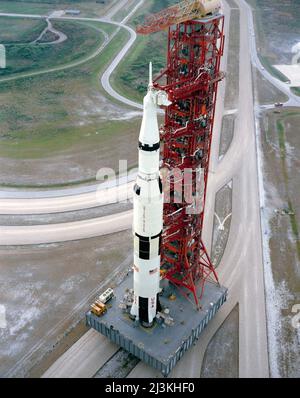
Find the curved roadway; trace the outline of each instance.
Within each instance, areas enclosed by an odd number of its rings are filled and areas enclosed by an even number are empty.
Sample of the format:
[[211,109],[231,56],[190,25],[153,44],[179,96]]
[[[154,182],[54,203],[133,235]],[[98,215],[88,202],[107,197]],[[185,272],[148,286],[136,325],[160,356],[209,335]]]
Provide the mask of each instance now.
[[43,37],[48,31],[52,33],[57,36],[57,39],[54,40],[50,42],[45,42],[42,44],[50,44],[52,45],[61,43],[67,40],[68,38],[64,33],[59,31],[54,28],[49,18],[46,19],[47,25],[47,26],[40,34],[36,40],[35,40],[30,44],[34,44],[40,41]]
[[[238,116],[233,140],[230,148],[219,164],[218,161],[218,135],[215,135],[212,150],[211,174],[209,181],[206,214],[207,218],[203,238],[211,237],[213,210],[215,193],[233,178],[233,215],[229,240],[219,270],[220,281],[229,288],[230,293],[229,300],[208,326],[195,347],[186,354],[171,375],[177,377],[190,376],[199,377],[203,355],[211,337],[237,303],[240,307],[239,332],[239,377],[269,377],[264,288],[261,231],[259,204],[259,194],[256,143],[252,88],[251,58],[267,79],[273,83],[273,77],[261,68],[257,55],[253,35],[248,36],[253,26],[252,15],[247,4],[242,0],[239,4],[241,14],[240,49],[240,76]],[[127,212],[77,223],[62,224],[61,237],[66,241],[66,224],[72,238],[97,236],[110,231],[115,233],[118,228],[125,229],[130,228],[131,224],[132,212]],[[23,233],[13,229],[21,227],[6,227],[0,230],[7,239],[36,240],[36,234],[47,234],[49,240],[58,239],[60,225],[53,226],[24,227]],[[141,362],[130,375],[137,377],[153,377],[158,374]],[[218,99],[218,109],[216,119],[216,131],[220,130],[223,109],[224,89]],[[282,91],[286,92],[286,87],[276,81],[276,86]],[[54,372],[55,363],[52,368],[52,376],[62,375],[64,371]],[[289,98],[298,103],[299,99],[289,92]],[[79,365],[71,355],[73,368]],[[106,341],[105,346],[110,352],[111,344]],[[109,82],[109,72],[104,79]],[[228,5],[224,9],[228,15]],[[101,365],[102,361],[97,363],[98,369]],[[119,63],[114,59],[115,65]]]
[[[221,84],[218,100],[215,131],[212,149],[211,174],[209,180],[204,237],[206,241],[210,240],[213,221],[215,194],[226,183],[233,179],[233,217],[229,240],[222,261],[218,270],[221,283],[229,288],[229,297],[227,302],[208,325],[193,350],[189,350],[177,365],[170,376],[177,377],[199,377],[203,359],[207,345],[233,308],[238,304],[240,308],[239,325],[239,377],[269,377],[266,325],[261,236],[255,132],[252,87],[252,79],[246,16],[245,9],[241,6],[241,20],[240,75],[244,78],[240,80],[238,116],[233,141],[229,150],[220,163],[218,161],[219,136],[223,112],[224,90],[224,83]],[[75,346],[68,351],[45,373],[44,377],[69,377],[74,371],[77,377],[92,377],[95,373],[96,367],[100,368],[107,360],[107,356],[97,362],[91,361],[89,368],[82,369],[79,374],[76,369],[86,356],[84,338],[76,343],[76,353]],[[128,377],[147,377],[152,378],[160,376],[155,370],[140,362]],[[117,348],[100,335],[91,340],[91,345],[98,351],[97,344],[101,344],[101,351],[105,348],[105,352],[116,352]],[[227,18],[226,31],[228,31],[229,18]],[[229,16],[228,5],[225,10]],[[223,59],[223,67],[227,59]]]
[[[5,82],[16,80],[18,79],[32,77],[50,73],[64,70],[76,67],[89,61],[98,56],[110,42],[114,36],[112,35],[109,37],[107,33],[100,28],[94,28],[102,33],[104,37],[104,41],[99,48],[87,57],[67,64],[33,72],[29,72],[17,74],[18,75],[2,78],[0,79],[0,83]],[[21,14],[6,14],[0,13],[0,16],[21,17]],[[40,16],[35,16],[35,18],[44,19],[46,17]],[[24,17],[27,18],[32,18],[32,16],[26,14]]]

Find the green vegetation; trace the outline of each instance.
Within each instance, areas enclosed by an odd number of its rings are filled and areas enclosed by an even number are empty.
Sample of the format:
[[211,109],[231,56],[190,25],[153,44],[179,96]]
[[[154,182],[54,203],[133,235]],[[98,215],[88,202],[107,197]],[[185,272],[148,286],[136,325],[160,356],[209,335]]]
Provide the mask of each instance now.
[[[77,113],[80,113],[81,106],[84,102],[85,98],[98,92],[99,83],[98,78],[99,74],[110,61],[114,54],[121,49],[128,38],[127,32],[121,31],[104,50],[99,57],[81,65],[67,70],[63,70],[29,78],[22,78],[6,82],[0,83],[0,113],[1,127],[0,139],[9,139],[16,129],[22,131],[37,130],[40,135],[45,124],[50,124],[55,121],[57,128],[60,124],[67,126],[80,122],[74,113],[74,107],[77,107]],[[30,101],[28,101],[28,92],[30,92]],[[102,27],[103,23],[98,26]]]
[[[83,23],[85,26],[89,26],[94,28],[96,29],[100,28],[110,36],[113,32],[115,32],[117,28],[115,25],[109,24],[100,23],[96,21],[84,21]],[[78,21],[78,23],[82,23],[81,22]]]
[[33,0],[29,1],[25,0],[14,1],[16,0],[7,1],[0,0],[0,12],[13,13],[41,14],[46,14],[54,10],[79,9],[81,12],[80,16],[89,17],[98,17],[103,15],[113,4],[116,0],[104,0],[100,1],[84,0],[62,0],[64,1],[56,0]]
[[295,212],[293,208],[292,202],[289,199],[288,203],[289,207],[288,206],[291,226],[293,234],[296,240],[297,254],[300,261],[300,237],[299,232],[298,225]]
[[[150,36],[138,37],[134,47],[120,65],[114,73],[112,79],[112,83],[118,92],[122,92],[127,96],[134,100],[141,101],[147,89],[149,70],[149,62],[153,61],[153,67],[154,75],[158,73],[165,66],[166,52],[166,45],[167,37],[162,38],[165,34],[156,33]],[[157,45],[153,47],[153,41],[155,41]]]
[[300,96],[300,87],[291,87],[291,90],[295,95]]
[[292,56],[291,49],[291,42],[298,39],[300,35],[300,26],[299,22],[300,16],[300,12],[299,1],[291,0],[286,0],[283,2],[277,2],[273,0],[246,0],[252,6],[256,29],[256,38],[258,51],[261,61],[266,69],[276,77],[283,81],[287,81],[287,78],[272,66],[278,64],[290,64]]
[[[53,23],[54,28],[65,33],[69,39],[61,43],[53,45],[49,44],[15,43],[6,45],[7,57],[7,68],[0,70],[0,77],[5,77],[17,73],[39,70],[69,63],[83,58],[87,55],[87,51],[92,52],[100,46],[100,35],[97,30],[85,25],[74,22],[57,21]],[[35,35],[36,40],[39,34]]]
[[[277,78],[283,82],[287,82],[288,80],[288,78],[282,73],[277,69],[273,67],[268,57],[261,55],[259,55],[259,58],[262,64],[268,71],[270,73]],[[277,61],[272,61],[275,62]]]
[[[77,67],[69,69],[28,78],[23,78],[0,83],[0,157],[4,158],[17,159],[13,164],[16,170],[10,169],[10,173],[15,177],[4,179],[5,186],[26,187],[41,186],[48,188],[72,184],[77,184],[95,181],[96,171],[101,167],[111,167],[117,170],[118,160],[124,158],[124,152],[131,168],[136,164],[136,148],[131,144],[136,138],[139,123],[136,119],[129,122],[113,120],[102,122],[110,117],[104,97],[100,94],[99,75],[107,66],[116,53],[122,48],[129,38],[125,30],[121,30],[99,56]],[[57,175],[46,177],[40,171],[38,162],[32,170],[33,177],[25,181],[20,174],[22,170],[18,160],[29,159],[45,164],[43,158],[47,158],[47,165],[56,164],[56,158],[66,156],[65,165],[77,163],[80,170],[79,174],[71,171],[57,170]],[[120,144],[116,151],[115,144],[117,135]],[[99,28],[105,27],[103,23],[98,23]]]
[[[280,348],[278,365],[281,377],[297,377],[298,366],[294,364],[298,354],[297,335],[290,322],[290,310],[299,297],[300,285],[299,265],[300,257],[300,205],[299,194],[300,176],[299,169],[300,147],[300,137],[299,133],[300,113],[297,107],[263,111],[260,125],[262,134],[261,140],[263,152],[263,166],[265,197],[266,201],[264,211],[268,218],[268,223],[270,230],[270,235],[267,242],[270,250],[270,257],[275,286],[277,294],[282,294],[282,286],[284,286],[285,305],[282,309],[278,325],[279,330],[278,339],[285,342]],[[265,135],[268,130],[268,136]]]
[[[148,79],[148,66],[150,61],[153,61],[153,69],[154,75],[159,73],[164,68],[166,64],[167,36],[167,32],[159,32],[154,34],[143,36],[138,36],[137,40],[133,47],[121,63],[115,72],[112,77],[112,83],[117,91],[123,93],[125,96],[137,101],[141,101],[147,89]],[[157,12],[177,2],[176,0],[165,0],[159,1],[150,0],[135,16],[131,23],[134,28],[143,21],[145,16],[146,15]]]
[[46,31],[46,33],[40,38],[42,39],[39,39],[38,43],[50,43],[55,41],[60,37],[54,33],[50,31]]
[[[80,144],[83,149],[88,146],[93,147],[102,145],[104,148],[111,139],[111,137],[122,130],[127,131],[132,131],[132,123],[121,121],[107,121],[100,124],[90,124],[86,126],[69,126],[65,127],[61,126],[57,127],[55,123],[44,125],[42,134],[37,130],[18,130],[9,134],[9,138],[1,142],[0,149],[0,157],[7,157],[17,159],[28,159],[43,158],[58,152],[63,152],[67,150],[72,146]],[[136,120],[133,125],[137,127],[138,123]]]
[[283,103],[287,101],[288,101],[288,97],[269,82],[257,69],[253,68],[253,71],[255,83],[255,89],[256,99],[259,104],[270,104],[278,102],[282,102]]
[[279,140],[280,155],[283,160],[285,160],[286,155],[285,140],[285,132],[282,120],[278,120],[276,124],[277,125],[277,129]]
[[29,43],[35,40],[45,28],[46,28],[47,24],[45,20],[41,20],[25,18],[14,18],[0,17],[0,43],[5,45],[10,44]]
[[280,154],[282,166],[282,171],[284,179],[285,191],[286,196],[288,205],[287,207],[288,211],[287,212],[289,216],[292,232],[295,238],[297,254],[300,261],[300,240],[299,229],[295,211],[294,209],[293,202],[297,197],[292,200],[291,196],[291,192],[294,192],[291,188],[294,182],[290,181],[290,177],[289,168],[287,162],[286,137],[286,128],[285,123],[288,118],[296,116],[296,120],[299,120],[299,112],[285,112],[280,116],[276,122],[276,127],[278,135]]
[[121,22],[130,12],[139,2],[141,0],[131,0],[123,7],[113,16],[113,20],[119,22]]

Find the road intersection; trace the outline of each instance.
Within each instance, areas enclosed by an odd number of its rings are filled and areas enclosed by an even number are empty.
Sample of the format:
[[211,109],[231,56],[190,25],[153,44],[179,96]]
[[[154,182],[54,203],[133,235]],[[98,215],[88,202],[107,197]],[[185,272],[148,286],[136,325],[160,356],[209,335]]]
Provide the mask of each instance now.
[[[228,151],[220,161],[218,154],[222,117],[229,110],[224,110],[225,83],[221,82],[218,98],[215,132],[213,140],[204,233],[204,241],[209,244],[213,226],[215,194],[232,179],[233,185],[232,219],[229,239],[225,252],[218,270],[221,283],[228,287],[230,292],[228,301],[203,333],[197,344],[181,361],[171,375],[175,377],[199,377],[203,358],[207,345],[216,331],[237,304],[239,305],[239,377],[269,377],[267,338],[267,330],[265,304],[259,192],[257,158],[251,61],[269,81],[282,91],[289,95],[289,103],[299,103],[299,98],[288,92],[284,83],[280,83],[262,68],[257,55],[255,39],[252,34],[253,22],[251,8],[242,0],[238,4],[240,11],[240,77],[238,107],[233,141]],[[0,227],[0,245],[38,244],[80,239],[112,233],[131,228],[132,210],[110,216],[77,222],[39,226],[15,227]],[[101,195],[96,195],[96,186],[86,192],[58,197],[40,197],[35,193],[32,198],[13,197],[13,192],[0,194],[0,214],[45,214],[90,208],[103,205]],[[91,348],[95,349],[101,339],[101,350],[111,353],[112,344],[100,337],[91,339],[90,347],[85,353],[86,343],[86,335],[82,344],[78,341],[81,352],[75,356],[72,348],[46,372],[45,377],[77,376],[92,377],[76,371],[79,363],[84,363]],[[135,31],[124,24],[143,2],[142,0],[121,23],[111,21],[112,15],[96,20],[113,24],[125,29],[131,34],[127,44],[115,58],[102,76],[101,83],[109,95],[126,105],[141,109],[141,105],[131,101],[118,94],[110,85],[111,74],[132,46],[136,38]],[[141,362],[133,371],[129,377],[156,377],[156,373]],[[105,363],[96,355],[91,361],[90,370]],[[226,29],[228,33],[230,8],[224,1],[224,11],[226,15]],[[127,194],[128,185],[121,186],[122,195]],[[108,196],[114,197],[116,187],[111,187]],[[227,51],[223,60],[223,68],[226,69]],[[90,19],[63,17],[62,19]]]

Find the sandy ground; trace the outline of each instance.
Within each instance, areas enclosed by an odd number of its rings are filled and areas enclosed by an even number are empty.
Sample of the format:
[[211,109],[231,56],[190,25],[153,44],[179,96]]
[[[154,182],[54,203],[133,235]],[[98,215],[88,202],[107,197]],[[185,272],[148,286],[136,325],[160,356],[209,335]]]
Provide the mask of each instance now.
[[[300,331],[292,326],[292,319],[294,315],[292,311],[293,306],[300,303],[300,245],[298,228],[300,220],[300,203],[298,194],[300,181],[299,167],[300,151],[300,141],[299,128],[300,112],[296,109],[288,109],[287,112],[296,111],[296,115],[284,117],[285,112],[276,115],[272,110],[261,115],[261,133],[264,161],[264,172],[265,206],[263,212],[267,225],[265,233],[269,240],[269,251],[271,268],[266,275],[268,283],[267,288],[268,317],[270,326],[269,332],[271,363],[271,372],[273,376],[288,377],[300,377],[300,357],[299,353],[300,337]],[[283,136],[279,136],[277,123],[280,119],[285,132]]]
[[52,350],[62,338],[68,335],[73,326],[84,316],[89,304],[103,288],[102,284],[117,267],[125,268],[131,265],[131,253],[132,249],[131,230],[126,232],[99,238],[61,244],[43,245],[32,247],[11,247],[1,248],[0,253],[1,274],[0,279],[1,293],[0,302],[6,309],[7,328],[0,329],[0,376],[26,376],[33,365],[40,361],[44,355]]

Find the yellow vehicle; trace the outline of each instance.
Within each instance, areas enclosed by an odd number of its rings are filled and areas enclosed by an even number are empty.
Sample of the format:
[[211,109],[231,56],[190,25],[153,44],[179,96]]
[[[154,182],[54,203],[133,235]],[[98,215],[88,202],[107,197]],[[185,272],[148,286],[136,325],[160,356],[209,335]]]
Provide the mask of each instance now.
[[103,315],[107,312],[107,308],[105,304],[104,304],[98,300],[96,302],[91,305],[91,311],[94,315],[98,316],[98,317]]

